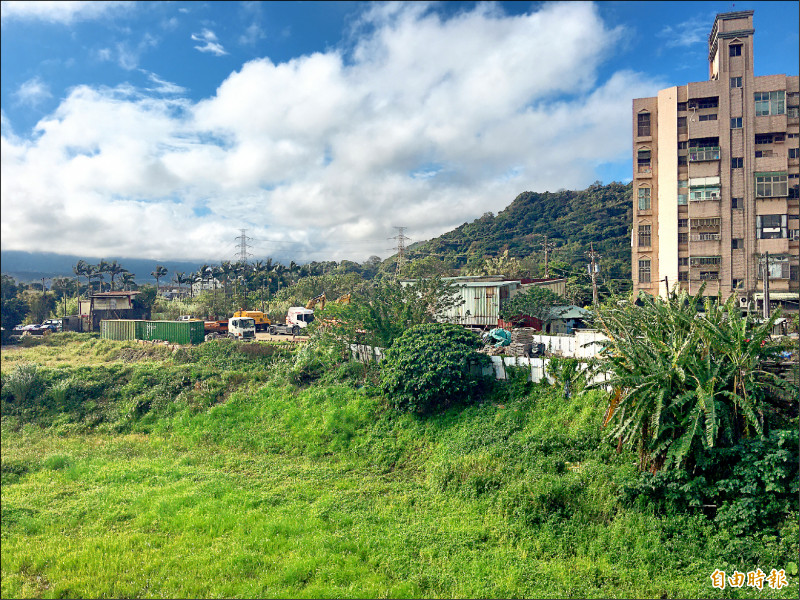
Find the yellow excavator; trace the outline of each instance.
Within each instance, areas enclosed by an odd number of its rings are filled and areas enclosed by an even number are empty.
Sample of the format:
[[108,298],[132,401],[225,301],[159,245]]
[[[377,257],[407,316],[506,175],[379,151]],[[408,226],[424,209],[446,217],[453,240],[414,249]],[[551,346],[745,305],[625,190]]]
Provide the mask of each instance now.
[[326,303],[326,299],[325,292],[309,300],[305,307],[305,308],[309,310],[313,310],[319,303],[319,310],[323,310]]

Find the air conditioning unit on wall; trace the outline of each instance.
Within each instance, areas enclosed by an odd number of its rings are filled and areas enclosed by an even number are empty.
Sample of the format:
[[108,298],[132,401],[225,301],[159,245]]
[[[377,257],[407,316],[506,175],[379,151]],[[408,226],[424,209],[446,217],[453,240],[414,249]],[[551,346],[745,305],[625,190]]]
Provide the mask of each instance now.
[[745,296],[740,296],[739,299],[739,304],[740,308],[747,308],[749,305],[749,299]]

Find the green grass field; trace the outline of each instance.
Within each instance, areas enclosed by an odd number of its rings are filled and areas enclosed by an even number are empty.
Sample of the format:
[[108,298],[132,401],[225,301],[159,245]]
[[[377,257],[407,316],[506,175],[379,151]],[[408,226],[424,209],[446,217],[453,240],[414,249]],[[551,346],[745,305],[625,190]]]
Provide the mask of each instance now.
[[[301,389],[286,382],[289,351],[239,351],[233,346],[204,344],[189,357],[156,351],[141,352],[134,345],[76,338],[68,342],[3,352],[2,489],[2,597],[720,597],[797,598],[797,570],[783,589],[712,589],[710,575],[715,570],[784,569],[797,555],[796,512],[779,534],[734,539],[698,511],[663,514],[649,506],[631,506],[620,499],[619,489],[638,480],[633,457],[602,441],[600,425],[606,398],[599,392],[580,394],[567,401],[545,386],[496,388],[482,403],[424,419],[391,411],[370,386],[321,382]],[[9,373],[23,361],[43,364],[38,399],[20,407],[6,392]],[[70,394],[52,392],[55,382],[73,381]]]

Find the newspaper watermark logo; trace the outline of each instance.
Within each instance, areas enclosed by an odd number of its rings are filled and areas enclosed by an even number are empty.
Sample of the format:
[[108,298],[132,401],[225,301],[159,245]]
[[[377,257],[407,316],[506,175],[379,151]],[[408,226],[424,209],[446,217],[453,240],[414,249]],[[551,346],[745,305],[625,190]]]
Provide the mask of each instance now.
[[788,585],[785,569],[777,570],[773,568],[767,576],[759,567],[754,571],[750,571],[745,574],[735,570],[732,575],[727,576],[725,571],[717,569],[710,575],[713,588],[722,589],[726,587],[739,588],[743,587],[746,583],[747,587],[756,588],[760,590],[764,589],[765,581],[769,588],[779,590]]

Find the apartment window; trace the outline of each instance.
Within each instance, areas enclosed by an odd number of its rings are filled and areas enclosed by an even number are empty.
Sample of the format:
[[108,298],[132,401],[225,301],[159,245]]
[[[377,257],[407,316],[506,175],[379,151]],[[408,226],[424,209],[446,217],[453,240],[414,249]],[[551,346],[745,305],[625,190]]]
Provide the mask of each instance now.
[[719,279],[719,273],[716,271],[701,271],[699,274],[699,279],[702,281],[711,281]]
[[729,55],[730,57],[741,56],[742,52],[742,45],[738,44],[736,45],[730,45],[729,48]]
[[743,209],[744,207],[744,198],[735,197],[731,199],[731,207],[734,209]]
[[790,277],[789,277],[791,281],[798,281],[798,266],[796,265],[790,265]]
[[794,139],[798,137],[798,134],[792,133],[788,133],[787,136],[788,139]]
[[639,260],[639,283],[650,283],[651,279],[651,261],[648,259]]
[[757,134],[755,137],[755,144],[758,145],[770,144],[773,142],[773,138],[772,134]]
[[683,150],[687,149],[687,141],[679,141],[678,144],[678,150]]
[[756,219],[757,239],[780,239],[788,237],[787,226],[787,215],[776,214],[778,215],[757,215]]
[[734,249],[743,249],[744,247],[744,240],[740,238],[735,238],[731,240],[731,248]]
[[697,201],[720,200],[720,186],[701,186],[690,189],[690,201]]
[[706,115],[700,115],[699,117],[699,121],[716,121],[717,119],[717,114],[708,114]]
[[637,153],[637,163],[638,173],[651,173],[651,150],[639,150]]
[[788,196],[788,181],[787,174],[783,173],[755,173],[756,187],[756,198],[783,197]]
[[688,227],[688,219],[684,218],[679,218],[678,221],[678,226],[679,228],[683,228]]
[[712,227],[718,229],[722,220],[718,217],[712,217],[710,218],[697,218],[691,219],[691,228],[695,229]]
[[731,77],[730,80],[730,87],[733,88],[741,88],[742,86],[742,77]]
[[719,106],[719,100],[717,96],[713,96],[715,97],[710,97],[693,99],[689,101],[689,107],[692,108],[702,109],[715,108]]
[[788,152],[788,157],[791,158],[796,159],[800,156],[799,151],[800,153],[800,149],[796,148],[790,148]]
[[677,126],[679,133],[681,132],[685,133],[687,129],[687,117],[683,116],[685,117],[678,117],[677,120]]
[[689,265],[689,261],[688,257],[679,257],[678,261],[678,265],[681,266],[687,266]]
[[650,123],[650,113],[639,113],[637,119],[637,132],[638,136],[651,136]]
[[688,243],[688,233],[682,232],[684,233],[678,233],[678,243],[680,244],[684,244]]
[[677,111],[680,112],[685,112],[687,109],[687,103],[685,102],[678,102],[677,105]]
[[690,266],[700,266],[719,265],[721,262],[721,256],[700,256],[698,257],[690,257]]
[[732,280],[731,287],[734,289],[738,289],[743,288],[744,284],[743,280],[737,278],[733,278]]
[[791,275],[789,261],[788,257],[784,257],[777,256],[775,257],[770,257],[768,270],[770,279],[790,279]]
[[684,188],[688,188],[688,180],[679,180],[678,183],[678,187],[679,189]]
[[638,230],[638,245],[641,247],[651,247],[651,225],[639,225]]
[[795,185],[789,188],[788,198],[800,198],[800,185],[796,184]]
[[678,194],[678,200],[677,204],[680,206],[681,205],[687,205],[688,203],[688,194]]
[[787,110],[787,117],[790,118],[797,118],[800,114],[799,110],[800,111],[799,107],[788,107]]
[[678,164],[679,166],[688,164],[688,157],[685,155],[679,155],[678,158]]
[[734,118],[730,118],[730,128],[733,129],[738,129],[742,128],[742,117],[738,117]]
[[756,92],[754,96],[755,98],[755,116],[778,115],[785,114],[785,91],[773,91],[771,92]]
[[720,159],[720,148],[717,146],[708,146],[706,147],[691,147],[689,151],[689,161],[694,162],[718,160]]
[[683,282],[688,281],[688,272],[684,271],[680,271],[678,274],[678,281],[682,281]]
[[743,168],[743,158],[741,157],[733,157],[735,158],[731,158],[731,167],[732,169]]
[[651,210],[651,189],[648,187],[640,187],[638,190],[638,202],[639,210]]

